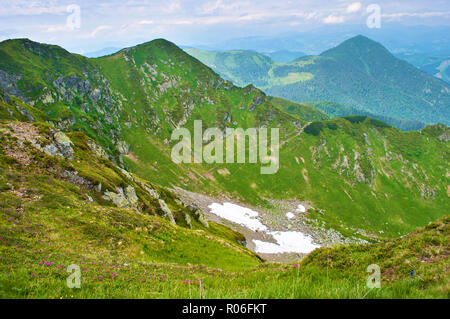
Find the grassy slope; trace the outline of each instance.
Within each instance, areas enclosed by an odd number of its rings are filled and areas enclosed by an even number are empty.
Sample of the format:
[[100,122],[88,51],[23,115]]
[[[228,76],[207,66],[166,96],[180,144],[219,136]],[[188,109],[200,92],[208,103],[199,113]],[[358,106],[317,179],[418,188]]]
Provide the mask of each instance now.
[[[237,234],[212,222],[208,230],[198,225],[192,230],[171,224],[163,218],[129,209],[120,209],[101,201],[92,190],[77,186],[60,177],[59,171],[70,166],[65,159],[45,155],[26,142],[18,143],[23,136],[17,128],[35,128],[42,144],[48,139],[49,125],[5,122],[0,125],[1,139],[0,173],[1,203],[0,230],[0,298],[207,298],[448,298],[448,257],[449,221],[447,217],[400,239],[387,240],[371,245],[356,245],[316,250],[300,263],[295,265],[263,264],[250,252],[235,243]],[[78,133],[68,135],[74,143],[75,155],[72,164],[84,177],[83,168],[88,162],[91,170],[98,170],[109,183],[128,183],[111,162],[101,160],[85,148],[86,137]],[[382,289],[369,290],[365,285],[367,276],[366,267],[371,264],[378,264],[381,269]],[[69,289],[66,284],[67,268],[71,263],[81,266],[81,289]],[[87,200],[87,193],[93,195],[94,203]],[[431,130],[430,134],[439,135],[439,130]],[[409,273],[412,269],[416,272],[412,277]]]
[[[92,259],[113,260],[117,263],[136,262],[179,263],[203,264],[212,267],[221,267],[229,269],[239,269],[258,264],[260,260],[251,252],[236,243],[243,236],[213,222],[207,229],[191,215],[192,230],[180,218],[189,212],[173,195],[162,187],[145,182],[133,182],[112,163],[98,157],[86,145],[87,138],[79,133],[67,134],[74,144],[75,151],[73,160],[48,155],[31,146],[32,140],[37,140],[43,145],[50,142],[49,132],[54,129],[46,125],[17,122],[5,122],[0,125],[1,146],[0,150],[1,260],[2,268],[7,269],[10,264],[33,264],[39,268],[38,262],[43,259],[67,263],[71,260],[79,262],[81,257]],[[133,185],[139,200],[139,210],[119,208],[103,198],[96,187],[100,181],[104,190],[113,190],[118,186]],[[171,224],[164,218],[157,201],[146,192],[142,183],[159,193],[173,212],[178,225]],[[10,277],[2,270],[1,295],[6,292]],[[64,174],[71,170],[79,177],[84,178],[85,182],[75,181]],[[37,135],[23,138],[23,131],[33,132]]]
[[302,119],[306,121],[320,121],[327,120],[328,118],[327,114],[311,106],[305,104],[301,104],[276,97],[271,97],[271,100],[274,105],[282,110],[288,114],[295,115]]

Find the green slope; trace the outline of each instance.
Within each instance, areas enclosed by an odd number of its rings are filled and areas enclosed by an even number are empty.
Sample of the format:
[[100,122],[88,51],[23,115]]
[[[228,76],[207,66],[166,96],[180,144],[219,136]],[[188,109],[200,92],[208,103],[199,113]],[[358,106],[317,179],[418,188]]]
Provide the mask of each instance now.
[[351,115],[355,115],[366,116],[386,123],[405,131],[418,130],[425,127],[426,125],[424,122],[415,120],[409,120],[394,118],[377,114],[371,112],[358,109],[334,102],[328,101],[323,101],[319,102],[308,102],[304,105],[308,105],[327,114],[330,118],[341,117]]
[[238,86],[245,86],[249,84],[252,84],[258,87],[260,86],[264,86],[269,79],[268,73],[275,63],[270,57],[253,51],[247,51],[243,50],[216,52],[191,48],[184,50],[189,54],[198,59],[203,63],[210,67],[216,72],[226,79],[231,81]]
[[306,121],[321,121],[329,119],[327,114],[321,111],[316,107],[311,106],[306,104],[301,104],[276,97],[271,97],[271,100],[274,105],[282,110],[288,114],[295,115],[302,119]]

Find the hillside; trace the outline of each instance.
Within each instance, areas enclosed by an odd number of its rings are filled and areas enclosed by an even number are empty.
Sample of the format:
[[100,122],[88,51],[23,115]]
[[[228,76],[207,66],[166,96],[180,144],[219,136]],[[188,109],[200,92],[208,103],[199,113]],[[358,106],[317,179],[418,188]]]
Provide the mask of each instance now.
[[[346,41],[336,47],[324,52],[318,56],[305,56],[288,63],[272,63],[267,73],[262,74],[263,68],[251,78],[247,75],[245,79],[234,73],[234,81],[240,85],[254,84],[270,95],[276,96],[301,103],[312,102],[333,101],[359,111],[381,117],[397,127],[413,127],[408,121],[419,121],[427,123],[440,123],[449,124],[450,86],[446,83],[430,75],[395,57],[385,48],[380,44],[362,36],[357,36]],[[216,61],[213,68],[221,74],[231,73],[228,65],[220,61]],[[202,61],[209,54],[190,52]],[[246,65],[241,68],[248,70],[257,65],[250,66],[247,59]]]
[[[313,108],[301,107],[302,113],[292,115],[285,113],[282,107],[253,86],[240,88],[221,78],[209,68],[168,41],[157,40],[123,50],[113,55],[96,59],[88,59],[69,53],[63,49],[26,40],[14,40],[0,43],[0,68],[6,75],[7,85],[3,85],[5,100],[15,96],[23,100],[7,105],[1,113],[4,119],[28,121],[45,120],[64,131],[80,131],[99,143],[116,164],[153,183],[172,188],[177,187],[215,197],[218,201],[226,198],[262,210],[270,227],[297,230],[304,230],[306,226],[313,235],[331,227],[350,239],[372,236],[381,237],[399,236],[440,217],[448,210],[447,177],[448,149],[448,127],[442,125],[435,128],[441,134],[430,136],[428,130],[404,133],[383,123],[360,116],[328,120]],[[169,141],[172,129],[184,126],[191,130],[195,119],[202,119],[205,127],[276,127],[280,128],[281,145],[278,172],[273,175],[260,175],[261,164],[175,164],[171,159],[171,148],[175,143]],[[286,219],[279,204],[291,200],[301,201],[310,207],[308,214],[292,222]],[[25,116],[22,108],[26,108],[32,117]]]
[[258,87],[266,85],[269,78],[268,74],[270,70],[276,62],[267,56],[253,51],[247,51],[241,50],[217,52],[203,50],[192,48],[185,49],[186,52],[199,60],[203,63],[210,67],[216,72],[226,79],[233,82],[235,85],[243,87],[249,84],[252,84]]

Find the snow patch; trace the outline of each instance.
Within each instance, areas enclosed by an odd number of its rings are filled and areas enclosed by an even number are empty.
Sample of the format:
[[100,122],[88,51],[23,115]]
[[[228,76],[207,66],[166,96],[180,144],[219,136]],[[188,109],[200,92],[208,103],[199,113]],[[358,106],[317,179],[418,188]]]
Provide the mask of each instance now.
[[[262,223],[258,218],[258,212],[229,202],[222,203],[224,204],[213,203],[208,206],[213,214],[232,222],[243,226],[253,231],[262,231],[273,237],[276,243],[265,242],[260,240],[253,240],[255,247],[255,252],[268,254],[287,253],[308,253],[321,246],[312,243],[312,238],[300,232],[294,231],[270,231],[267,226]],[[299,205],[295,211],[304,212],[306,211],[304,206]],[[290,219],[295,217],[293,212],[286,213],[286,217]]]
[[272,254],[281,253],[308,253],[321,246],[312,244],[312,239],[308,236],[296,231],[276,231],[267,233],[273,236],[277,243],[264,242],[259,240],[253,240],[256,246],[255,251],[258,253]]
[[227,202],[222,205],[217,203],[213,203],[208,206],[213,214],[235,223],[239,224],[248,228],[253,231],[266,231],[267,227],[258,220],[258,212],[252,210],[248,208]]
[[291,212],[287,212],[286,215],[286,216],[288,219],[292,219],[296,216]]

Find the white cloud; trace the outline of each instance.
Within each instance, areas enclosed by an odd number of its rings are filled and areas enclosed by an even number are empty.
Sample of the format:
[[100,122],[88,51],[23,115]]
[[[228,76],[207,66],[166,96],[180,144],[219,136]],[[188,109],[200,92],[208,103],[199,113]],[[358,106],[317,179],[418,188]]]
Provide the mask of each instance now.
[[153,24],[153,21],[151,20],[143,20],[141,21],[137,24],[144,25],[148,25]]
[[382,14],[382,17],[387,18],[393,20],[398,20],[404,17],[417,17],[421,18],[438,17],[445,17],[450,16],[450,11],[448,11],[442,12],[438,11],[436,12],[426,12],[418,13],[404,12],[388,14]]
[[353,2],[355,3],[351,3],[346,9],[347,13],[354,13],[358,12],[361,8],[362,6],[361,2]]
[[339,24],[345,22],[345,18],[342,16],[338,16],[331,14],[322,20],[323,23],[328,24]]
[[95,38],[100,31],[111,29],[112,27],[108,25],[103,25],[99,26],[92,31],[90,35],[91,38]]

